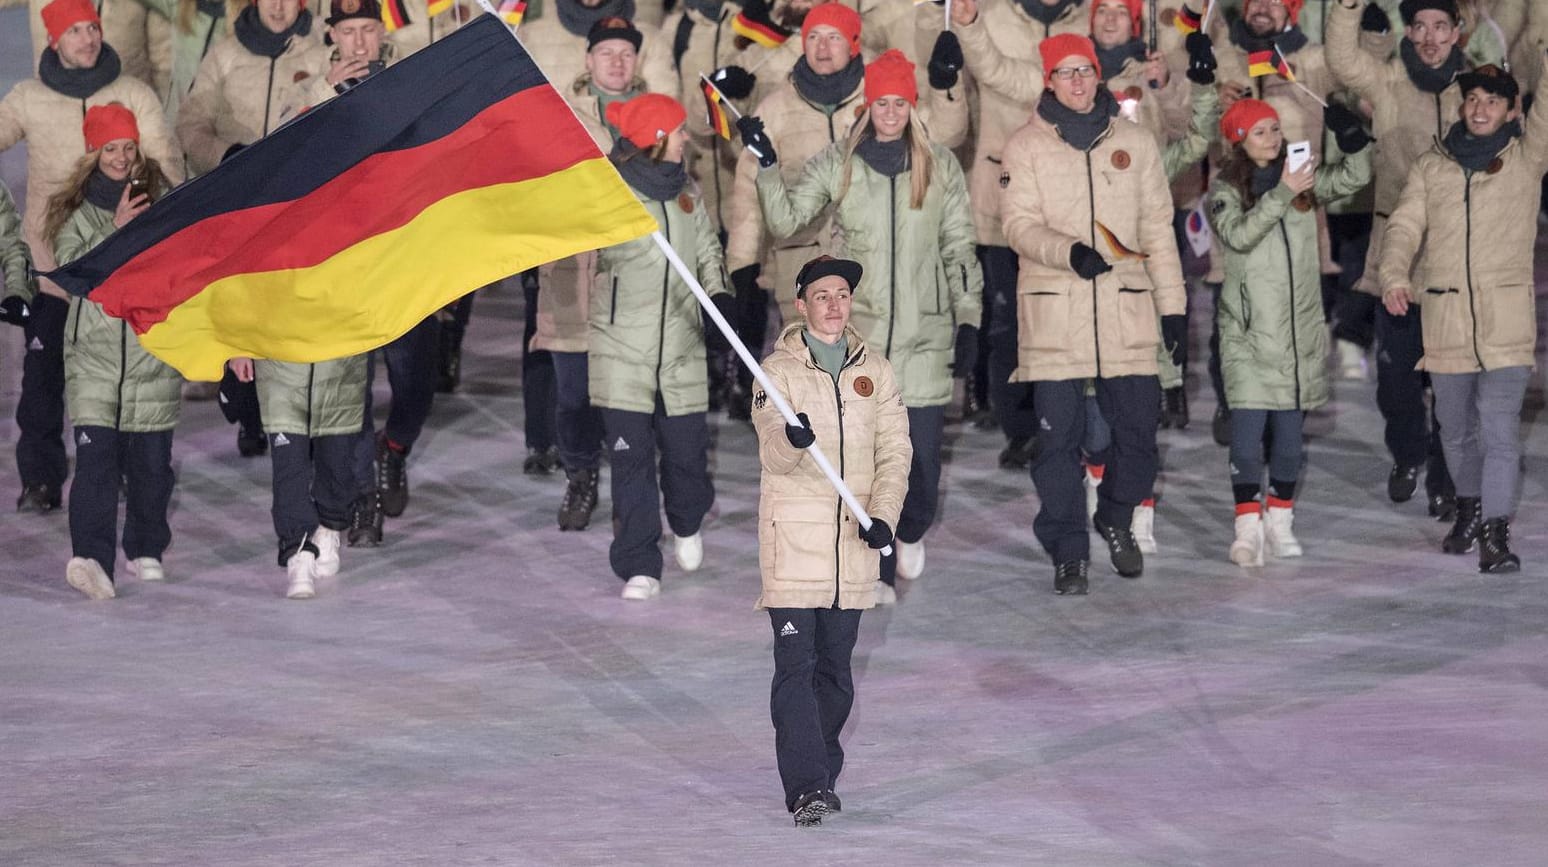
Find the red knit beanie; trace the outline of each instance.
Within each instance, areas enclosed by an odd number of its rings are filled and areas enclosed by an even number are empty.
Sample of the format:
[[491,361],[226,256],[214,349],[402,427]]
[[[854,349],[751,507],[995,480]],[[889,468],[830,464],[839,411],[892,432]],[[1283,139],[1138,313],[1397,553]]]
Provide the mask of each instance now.
[[[1129,12],[1131,23],[1131,37],[1139,37],[1142,31],[1141,24],[1141,18],[1143,10],[1143,0],[1122,0]],[[1103,0],[1094,0],[1091,6],[1090,27],[1094,33],[1097,10]]]
[[1284,0],[1284,5],[1288,13],[1288,22],[1293,25],[1298,23],[1299,14],[1304,6],[1305,0]]
[[915,65],[899,49],[890,49],[865,66],[864,78],[864,95],[867,106],[883,96],[901,96],[911,104],[917,106],[917,85],[915,75]]
[[139,142],[139,132],[136,119],[133,113],[121,103],[114,102],[109,104],[90,106],[86,111],[83,124],[83,134],[87,151],[96,151],[108,143],[120,139],[130,139]]
[[827,2],[812,8],[807,14],[802,24],[802,37],[804,41],[815,26],[826,25],[835,28],[848,39],[851,47],[850,57],[860,55],[861,16],[856,10],[839,2]]
[[101,22],[94,6],[89,0],[54,0],[41,10],[41,16],[47,32],[50,47],[55,46],[62,35],[77,23],[86,22],[96,23],[100,28]]
[[642,150],[650,148],[686,121],[686,109],[676,100],[663,94],[647,93],[630,100],[608,104],[605,114],[607,121],[620,131],[621,135]]
[[1064,33],[1044,39],[1038,45],[1044,72],[1045,87],[1051,82],[1055,64],[1072,55],[1085,57],[1097,71],[1097,75],[1101,76],[1101,68],[1096,56],[1095,45],[1089,37],[1068,33]]
[[1220,120],[1221,135],[1228,143],[1235,144],[1240,143],[1257,123],[1265,119],[1279,120],[1278,113],[1267,103],[1253,98],[1241,98],[1236,101]]

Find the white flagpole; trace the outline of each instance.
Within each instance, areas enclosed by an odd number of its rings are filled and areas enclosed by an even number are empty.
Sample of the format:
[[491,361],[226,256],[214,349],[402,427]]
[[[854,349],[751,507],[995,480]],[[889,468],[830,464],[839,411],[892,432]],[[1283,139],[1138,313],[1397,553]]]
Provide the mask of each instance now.
[[1199,31],[1207,36],[1210,19],[1213,14],[1218,0],[1210,0],[1207,5],[1200,24]]
[[[701,306],[724,336],[789,425],[800,426],[799,418],[733,329],[722,316],[696,278],[659,230],[652,233],[652,237],[677,273],[689,287]],[[855,497],[815,441],[806,451],[826,477],[863,528],[869,529],[873,521]],[[884,555],[890,555],[893,549],[890,545],[880,551]]]

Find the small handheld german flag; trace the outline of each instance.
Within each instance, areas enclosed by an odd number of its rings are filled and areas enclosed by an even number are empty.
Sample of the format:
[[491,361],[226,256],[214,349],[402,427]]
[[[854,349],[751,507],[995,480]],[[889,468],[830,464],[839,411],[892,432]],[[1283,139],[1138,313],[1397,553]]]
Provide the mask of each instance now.
[[404,0],[384,0],[380,9],[381,19],[387,33],[391,33],[411,23]]
[[708,126],[718,135],[729,142],[732,138],[731,125],[719,92],[708,80],[701,79],[701,89],[705,98]]
[[518,27],[522,22],[528,5],[526,0],[502,0],[498,9],[498,14],[505,23],[513,28]]
[[1202,19],[1200,13],[1194,11],[1184,4],[1176,13],[1173,22],[1175,28],[1181,33],[1185,35],[1197,32],[1201,29]]
[[427,14],[431,17],[438,16],[452,9],[455,4],[454,0],[430,0],[427,4]]
[[1132,249],[1122,243],[1112,231],[1098,220],[1094,225],[1115,256],[1120,259],[1129,259],[1144,260],[1149,258],[1149,254]]
[[778,25],[765,15],[754,17],[743,11],[732,18],[732,29],[734,33],[752,42],[768,48],[778,47],[788,39],[793,32]]
[[1275,47],[1266,50],[1251,52],[1248,56],[1249,75],[1253,77],[1258,77],[1277,74],[1289,81],[1295,81],[1295,77],[1290,66]]

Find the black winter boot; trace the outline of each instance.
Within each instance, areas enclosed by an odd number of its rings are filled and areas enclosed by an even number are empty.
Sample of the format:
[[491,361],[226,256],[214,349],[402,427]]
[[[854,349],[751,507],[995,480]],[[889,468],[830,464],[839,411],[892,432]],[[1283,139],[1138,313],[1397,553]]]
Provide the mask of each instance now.
[[1443,541],[1442,548],[1443,552],[1453,554],[1464,554],[1473,551],[1482,526],[1480,497],[1458,497],[1456,501],[1455,514],[1455,521],[1451,530]]
[[1109,548],[1112,566],[1119,575],[1126,578],[1139,578],[1143,573],[1143,554],[1139,549],[1137,541],[1130,527],[1109,527],[1099,518],[1094,518],[1094,526]]
[[558,514],[558,526],[561,531],[580,531],[586,529],[597,504],[598,496],[599,469],[591,468],[567,473],[568,483]]
[[1515,572],[1520,569],[1520,558],[1509,550],[1508,544],[1509,532],[1509,519],[1504,517],[1495,517],[1484,522],[1480,536],[1479,559],[1479,569],[1480,573],[1495,574]]
[[356,498],[350,509],[350,523],[345,536],[346,544],[350,547],[378,547],[383,540],[384,516],[380,504],[380,496],[376,491]]
[[1229,409],[1223,406],[1217,406],[1212,421],[1212,436],[1216,443],[1221,446],[1229,447],[1231,443],[1231,417]]
[[1161,428],[1166,429],[1173,429],[1182,430],[1187,428],[1190,420],[1186,391],[1183,385],[1165,389],[1162,400]]
[[1084,560],[1057,563],[1055,578],[1055,592],[1059,595],[1086,595],[1088,591],[1088,562]]
[[1407,466],[1400,464],[1394,464],[1389,474],[1387,486],[1389,499],[1395,503],[1405,503],[1413,496],[1417,487],[1419,471],[1421,467],[1417,465]]
[[380,499],[380,508],[386,516],[395,518],[402,515],[409,500],[409,486],[406,470],[406,454],[398,451],[391,446],[384,435],[377,435],[377,488]]

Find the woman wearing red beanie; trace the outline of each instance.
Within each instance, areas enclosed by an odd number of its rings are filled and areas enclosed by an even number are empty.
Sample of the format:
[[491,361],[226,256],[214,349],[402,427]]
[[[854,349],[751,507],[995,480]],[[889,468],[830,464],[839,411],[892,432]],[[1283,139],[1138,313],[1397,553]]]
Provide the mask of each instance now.
[[[122,542],[130,570],[146,581],[164,580],[161,558],[172,539],[167,514],[174,482],[171,460],[172,437],[179,413],[181,378],[177,372],[146,352],[127,323],[107,314],[98,303],[75,295],[70,300],[64,349],[66,398],[75,433],[76,466],[68,500],[72,554],[65,573],[68,583],[92,599],[112,598],[120,484],[125,483],[127,506]],[[80,257],[144,210],[170,186],[158,163],[140,152],[137,118],[120,103],[88,107],[82,128],[88,153],[80,159],[68,181],[49,201],[43,229],[61,266]]]
[[897,556],[883,559],[881,601],[895,600],[894,577],[919,578],[924,568],[923,536],[934,520],[939,492],[940,457],[945,407],[952,395],[952,378],[965,376],[976,358],[983,281],[965,180],[955,157],[933,141],[918,114],[914,66],[901,52],[891,49],[866,66],[864,78],[866,109],[845,140],[835,143],[809,160],[799,181],[789,189],[773,160],[757,173],[757,187],[766,225],[776,237],[789,237],[826,212],[831,203],[846,249],[841,253],[862,263],[867,278],[854,296],[853,323],[870,346],[883,352],[894,365],[909,417],[913,456],[907,496],[897,530]]
[[[706,331],[698,301],[650,236],[599,251],[600,277],[593,282],[590,300],[589,384],[591,403],[601,411],[610,458],[614,537],[610,550],[610,566],[624,583],[623,599],[646,600],[659,595],[663,561],[660,549],[662,500],[675,538],[675,558],[685,573],[698,569],[704,556],[700,526],[715,497],[708,469]],[[605,115],[620,137],[608,157],[658,223],[660,230],[724,313],[732,319],[718,237],[702,203],[691,187],[683,162],[686,110],[675,100],[662,94],[648,94],[608,105]]]
[[[1318,266],[1316,203],[1350,195],[1370,180],[1369,139],[1330,108],[1327,125],[1336,131],[1346,159],[1335,166],[1319,168],[1313,156],[1293,172],[1287,160],[1278,113],[1264,101],[1246,98],[1236,101],[1221,119],[1221,135],[1230,150],[1210,193],[1208,211],[1223,250],[1225,281],[1216,306],[1225,394],[1232,413],[1230,466],[1236,518],[1230,560],[1242,566],[1262,566],[1265,547],[1277,557],[1297,557],[1303,552],[1293,532],[1293,507],[1301,461],[1303,414],[1327,402],[1327,343]],[[1263,442],[1266,427],[1273,427],[1266,515],[1259,501],[1263,471]]]

